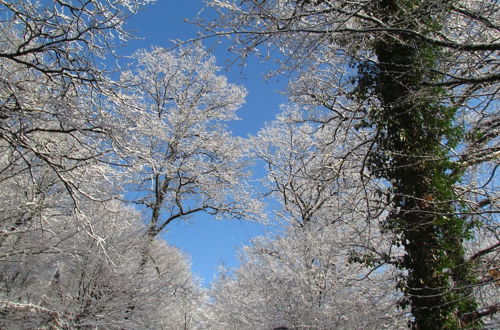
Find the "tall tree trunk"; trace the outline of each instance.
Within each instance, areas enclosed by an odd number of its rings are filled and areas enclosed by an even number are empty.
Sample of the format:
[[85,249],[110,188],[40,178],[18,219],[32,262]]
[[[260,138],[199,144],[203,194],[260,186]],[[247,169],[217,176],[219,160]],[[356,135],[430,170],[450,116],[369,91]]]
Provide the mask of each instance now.
[[[393,209],[385,225],[397,234],[406,253],[399,265],[409,273],[405,281],[400,284],[405,296],[402,306],[410,306],[414,319],[412,327],[416,329],[454,329],[462,326],[460,316],[476,310],[476,305],[467,286],[472,279],[464,261],[463,241],[468,229],[464,220],[456,214],[455,196],[452,187],[457,179],[450,175],[454,167],[447,157],[447,146],[452,148],[458,132],[453,126],[455,107],[442,105],[440,101],[443,91],[437,88],[423,88],[421,81],[432,79],[432,69],[437,65],[440,54],[439,49],[409,37],[405,38],[387,35],[380,38],[375,44],[374,49],[378,62],[371,72],[372,85],[381,105],[380,109],[372,111],[371,119],[377,130],[376,146],[371,155],[370,166],[376,176],[389,182],[391,186],[390,193]],[[404,6],[418,6],[426,1],[380,1],[377,8],[378,15],[392,21],[405,13]],[[414,17],[410,20],[402,16],[402,27],[409,22],[431,22],[431,17]]]

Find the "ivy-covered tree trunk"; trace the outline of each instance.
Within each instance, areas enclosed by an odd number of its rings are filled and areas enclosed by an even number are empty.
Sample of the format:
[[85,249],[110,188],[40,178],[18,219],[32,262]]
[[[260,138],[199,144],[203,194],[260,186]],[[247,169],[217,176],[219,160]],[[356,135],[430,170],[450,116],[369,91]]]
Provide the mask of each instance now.
[[[475,311],[477,307],[469,289],[472,279],[464,258],[463,242],[468,233],[467,223],[457,214],[456,196],[452,188],[458,177],[448,156],[448,151],[456,145],[460,138],[460,131],[452,126],[456,107],[442,104],[443,91],[438,88],[424,86],[423,81],[431,81],[435,78],[434,69],[439,65],[440,49],[425,43],[413,37],[397,37],[387,34],[374,43],[374,51],[377,57],[377,63],[364,78],[368,78],[375,94],[380,103],[380,109],[372,111],[371,120],[377,130],[376,146],[371,154],[370,166],[376,176],[390,183],[390,193],[393,209],[386,224],[388,229],[396,233],[405,249],[405,255],[398,265],[409,273],[400,286],[405,295],[402,306],[410,306],[414,319],[412,327],[416,329],[454,329],[465,325],[461,320],[466,314]],[[400,20],[402,28],[415,29],[417,24],[432,29],[433,20],[424,8],[433,1],[390,0],[377,2],[377,15],[391,21]],[[408,13],[412,13],[411,18],[407,17]]]

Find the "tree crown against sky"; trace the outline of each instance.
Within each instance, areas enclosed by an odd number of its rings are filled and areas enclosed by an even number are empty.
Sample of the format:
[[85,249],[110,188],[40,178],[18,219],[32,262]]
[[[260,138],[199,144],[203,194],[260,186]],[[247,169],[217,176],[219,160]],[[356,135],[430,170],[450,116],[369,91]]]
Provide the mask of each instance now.
[[[372,219],[371,224],[366,222],[366,203],[362,197],[367,193],[374,197],[374,186],[368,187],[363,184],[356,168],[362,164],[354,158],[346,160],[341,150],[333,150],[328,142],[336,129],[336,125],[327,125],[321,128],[297,120],[302,112],[292,108],[285,111],[277,120],[261,130],[253,142],[258,156],[265,162],[269,170],[266,182],[270,193],[279,203],[276,213],[285,228],[282,233],[276,233],[255,239],[243,249],[241,266],[233,272],[222,272],[211,293],[214,300],[212,308],[217,316],[213,321],[223,328],[235,326],[246,329],[256,324],[269,328],[284,326],[291,328],[327,328],[402,327],[406,322],[405,312],[397,310],[396,304],[397,296],[394,291],[396,270],[386,265],[377,269],[355,262],[356,257],[376,250],[381,256],[391,250],[390,235],[379,232],[376,219]],[[350,162],[350,165],[341,166],[341,162]],[[342,170],[342,174],[335,174],[335,170]]]
[[233,138],[224,123],[238,118],[236,112],[244,101],[246,93],[243,88],[227,82],[226,78],[218,73],[219,68],[215,64],[215,58],[199,45],[194,45],[171,52],[157,47],[150,52],[140,50],[135,56],[138,62],[134,71],[124,71],[120,82],[127,87],[119,97],[126,100],[120,110],[127,123],[127,132],[138,131],[137,138],[126,136],[120,144],[126,155],[132,158],[131,184],[126,187],[138,193],[136,203],[146,205],[157,216],[158,206],[167,214],[165,220],[156,219],[156,232],[176,218],[199,212],[207,212],[221,217],[260,218],[260,202],[251,199],[250,189],[242,179],[248,176],[248,148],[243,139]]

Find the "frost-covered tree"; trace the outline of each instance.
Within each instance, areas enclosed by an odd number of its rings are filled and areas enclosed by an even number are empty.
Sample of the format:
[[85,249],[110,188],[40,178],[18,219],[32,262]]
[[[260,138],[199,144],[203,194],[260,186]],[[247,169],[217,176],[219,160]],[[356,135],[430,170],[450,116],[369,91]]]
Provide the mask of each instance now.
[[[154,328],[179,329],[178,325],[187,323],[189,328],[200,321],[202,315],[197,312],[204,296],[190,275],[190,268],[183,253],[159,240],[151,241],[151,263],[146,267],[137,268],[145,243],[143,225],[139,223],[140,214],[118,202],[101,204],[89,203],[85,215],[95,234],[103,240],[100,244],[84,230],[74,218],[59,214],[44,214],[40,221],[32,224],[35,228],[21,235],[11,236],[2,242],[0,259],[3,265],[0,275],[0,308],[2,328],[30,328],[51,327],[59,328],[90,327],[101,327],[117,329],[128,328]],[[128,308],[132,305],[136,306],[133,314],[129,316]],[[51,217],[51,221],[46,221],[45,217]]]
[[[153,327],[179,329],[197,324],[203,294],[191,276],[188,263],[179,251],[155,239],[145,239],[146,228],[140,224],[141,214],[112,199],[122,191],[121,168],[132,163],[133,155],[118,154],[117,142],[123,141],[124,122],[114,109],[117,99],[116,83],[111,81],[102,62],[121,43],[129,37],[123,26],[125,19],[149,1],[122,0],[82,1],[21,1],[0,1],[0,183],[0,328],[72,328],[76,327],[135,328]],[[139,266],[146,245],[150,252],[147,265]]]
[[110,151],[106,142],[112,127],[111,121],[103,109],[103,97],[110,93],[110,81],[107,77],[104,66],[99,61],[112,52],[117,40],[125,40],[128,36],[123,27],[125,19],[149,1],[133,0],[118,0],[86,1],[70,0],[66,1],[3,1],[0,5],[1,24],[0,41],[0,90],[1,104],[0,147],[5,158],[1,170],[5,176],[30,173],[36,185],[36,168],[43,166],[55,172],[70,194],[91,192],[80,190],[79,181],[83,179],[82,168],[97,162],[109,162]]
[[[79,204],[110,199],[117,184],[111,164],[114,158],[110,141],[114,128],[110,113],[106,112],[104,97],[111,92],[109,79],[105,75],[104,67],[98,63],[98,58],[110,53],[115,40],[127,35],[123,28],[124,19],[146,2],[140,1],[98,1],[93,3],[80,1],[3,1],[0,5],[1,24],[0,35],[0,189],[2,196],[0,215],[1,240],[34,234],[41,230],[61,224],[55,215],[79,221],[80,226],[95,238],[92,228]],[[65,237],[50,236],[45,240],[25,240],[26,245],[11,245],[9,254],[29,254],[40,249],[39,253],[43,253],[43,246],[51,246]]]
[[307,228],[290,227],[282,237],[271,238],[267,237],[254,240],[251,246],[245,248],[241,267],[231,272],[220,275],[211,292],[213,301],[212,312],[215,316],[212,321],[215,329],[273,329],[282,326],[292,329],[307,329],[402,328],[405,324],[405,315],[397,310],[394,302],[397,298],[394,294],[393,288],[394,284],[384,272],[368,274],[370,270],[358,264],[349,264],[349,242],[345,240],[348,236],[333,225],[324,225],[318,228]]
[[[109,90],[109,82],[97,59],[112,51],[113,40],[127,36],[122,27],[125,18],[137,10],[145,1],[97,1],[93,2],[75,1],[1,1],[0,6],[0,132],[0,268],[6,272],[2,274],[2,313],[17,310],[35,314],[57,323],[61,310],[47,308],[40,296],[32,300],[30,296],[37,295],[37,286],[27,285],[48,278],[47,274],[54,271],[53,265],[44,269],[43,260],[52,257],[61,258],[66,253],[73,253],[62,248],[72,242],[77,229],[86,233],[102,247],[102,239],[98,238],[93,228],[95,221],[86,214],[90,200],[110,200],[113,183],[113,169],[108,165],[111,154],[108,149],[109,132],[106,127],[109,119],[103,113],[102,98]],[[24,289],[29,287],[31,291],[26,295]],[[28,265],[35,267],[30,273]],[[11,318],[2,318],[6,323]]]
[[[474,287],[493,287],[498,263],[498,201],[496,173],[498,156],[498,51],[500,47],[498,21],[499,6],[497,1],[485,0],[444,1],[424,0],[338,1],[323,0],[313,1],[285,0],[215,0],[208,3],[220,13],[216,20],[201,22],[210,35],[234,36],[232,49],[245,58],[252,52],[263,54],[265,59],[274,56],[279,65],[278,72],[292,72],[294,77],[289,89],[292,101],[313,109],[324,109],[320,122],[335,123],[344,131],[363,132],[367,149],[359,158],[365,173],[380,184],[379,197],[365,202],[385,203],[389,210],[386,214],[385,230],[393,233],[393,245],[404,247],[405,254],[392,259],[406,274],[401,280],[399,286],[404,295],[400,305],[411,307],[413,327],[422,329],[479,326],[481,319],[499,312],[498,302],[484,305],[476,299]],[[341,142],[334,133],[330,138],[335,149]],[[478,247],[476,254],[468,250],[471,245]]]
[[[352,147],[363,141],[362,136],[344,136],[345,147],[332,148],[330,144],[332,134],[337,130],[336,125],[316,125],[304,122],[299,107],[291,107],[284,110],[277,120],[267,125],[253,141],[257,156],[267,164],[268,170],[267,184],[269,195],[279,202],[276,213],[283,227],[281,233],[256,239],[244,249],[241,266],[233,272],[222,273],[212,289],[214,323],[217,328],[237,329],[270,329],[284,326],[291,329],[313,329],[396,328],[404,326],[405,322],[404,312],[397,310],[395,303],[398,297],[394,290],[395,282],[393,277],[395,270],[388,262],[388,257],[391,253],[390,237],[380,232],[377,219],[373,214],[371,224],[366,221],[368,213],[365,197],[374,197],[373,188],[364,183],[359,172],[362,162],[354,155],[345,155],[353,152]],[[361,256],[370,256],[370,267],[355,262]]]
[[147,235],[152,238],[157,236],[168,224],[177,219],[184,219],[196,213],[205,212],[218,217],[239,218],[255,218],[260,211],[260,203],[251,198],[249,187],[245,180],[248,176],[248,166],[247,147],[242,139],[233,137],[224,122],[237,119],[236,110],[242,105],[246,93],[243,88],[229,83],[226,78],[218,73],[219,69],[215,63],[215,58],[199,45],[171,51],[161,48],[154,48],[150,51],[141,50],[134,55],[136,62],[130,70],[121,75],[121,84],[128,87],[120,96],[120,111],[126,132],[117,144],[126,159],[130,160],[130,167],[125,173],[125,184],[132,202],[143,207],[147,215],[148,228]]

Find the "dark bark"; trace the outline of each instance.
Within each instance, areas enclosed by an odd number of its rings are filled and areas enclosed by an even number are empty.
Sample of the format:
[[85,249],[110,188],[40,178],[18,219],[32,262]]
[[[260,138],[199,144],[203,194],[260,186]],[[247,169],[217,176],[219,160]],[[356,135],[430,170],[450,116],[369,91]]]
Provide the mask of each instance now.
[[[376,176],[391,183],[390,194],[394,208],[385,226],[398,235],[406,253],[399,266],[408,271],[407,277],[400,285],[405,295],[402,306],[410,306],[413,317],[412,327],[416,329],[452,329],[461,326],[460,316],[474,311],[477,307],[468,287],[472,279],[464,259],[463,241],[467,231],[463,219],[456,215],[455,195],[452,188],[455,180],[447,175],[453,168],[453,164],[449,162],[443,142],[451,144],[454,139],[453,121],[454,108],[440,104],[438,100],[442,93],[440,89],[423,87],[422,82],[434,80],[433,71],[441,55],[437,47],[413,38],[389,36],[379,38],[375,44],[374,49],[378,62],[368,78],[381,104],[381,109],[372,109],[371,120],[378,131],[376,147],[370,156],[371,169]],[[378,16],[394,21],[401,12],[400,8],[409,2],[395,1],[380,1],[379,7],[374,8]],[[405,18],[401,18],[401,25],[412,23]],[[426,1],[410,1],[417,7]],[[432,17],[420,17],[422,25]]]

